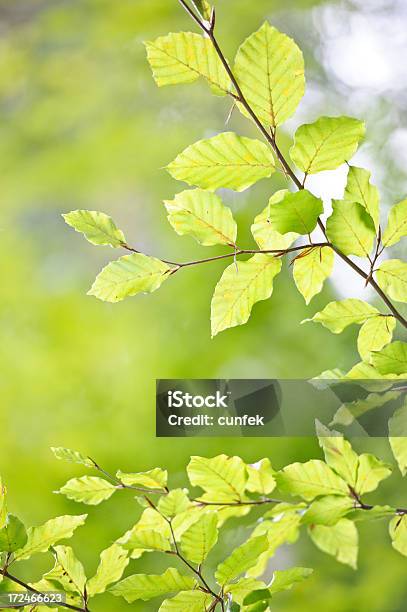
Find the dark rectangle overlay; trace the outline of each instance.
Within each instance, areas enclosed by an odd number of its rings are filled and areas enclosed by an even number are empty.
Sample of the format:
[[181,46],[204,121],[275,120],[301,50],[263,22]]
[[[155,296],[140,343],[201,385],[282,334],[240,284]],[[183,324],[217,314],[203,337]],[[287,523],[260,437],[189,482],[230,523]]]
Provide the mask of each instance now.
[[316,419],[331,429],[353,436],[388,437],[390,420],[392,436],[407,436],[407,380],[362,380],[314,379],[308,380],[288,379],[195,379],[191,380],[173,379],[156,380],[156,437],[311,437],[316,435],[315,428]]

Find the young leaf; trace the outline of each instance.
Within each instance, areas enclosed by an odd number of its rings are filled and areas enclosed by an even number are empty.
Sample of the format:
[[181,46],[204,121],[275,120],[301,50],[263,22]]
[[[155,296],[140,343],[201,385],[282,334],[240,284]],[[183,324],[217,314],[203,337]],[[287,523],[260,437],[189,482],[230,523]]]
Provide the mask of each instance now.
[[57,459],[72,463],[80,464],[85,466],[91,468],[95,467],[94,463],[87,457],[86,457],[79,452],[67,448],[61,447],[51,447],[51,450]]
[[403,405],[396,410],[390,419],[388,424],[389,430],[389,442],[394,456],[397,461],[400,471],[404,477],[407,473],[407,399]]
[[394,300],[406,303],[407,301],[407,263],[397,259],[392,259],[383,262],[377,271],[377,281],[379,285],[388,296]]
[[273,205],[282,201],[289,192],[286,190],[280,190],[271,197],[266,207],[260,214],[255,217],[253,225],[251,227],[253,237],[261,250],[270,250],[281,249],[283,250],[289,248],[298,237],[298,233],[290,232],[282,235],[271,227],[270,210]]
[[247,475],[245,465],[239,456],[229,457],[225,455],[221,455],[209,459],[193,455],[187,468],[188,477],[193,486],[199,486],[207,492],[224,494],[233,500],[240,501],[245,489],[247,480]]
[[269,207],[269,218],[272,229],[282,234],[295,233],[304,235],[309,234],[315,229],[319,215],[323,212],[323,204],[321,199],[315,197],[308,190],[303,190],[293,193],[287,192],[283,199]]
[[354,506],[354,503],[350,497],[340,496],[326,496],[316,500],[312,503],[307,511],[304,515],[302,521],[305,524],[314,524],[330,526],[334,525],[342,518],[351,511]]
[[294,495],[299,496],[308,501],[323,495],[347,495],[349,491],[346,482],[341,478],[322,461],[318,460],[311,460],[305,463],[294,463],[285,467],[284,469],[277,473],[276,478],[278,486],[282,491]]
[[340,562],[348,565],[354,569],[357,569],[358,541],[358,533],[355,524],[350,520],[343,518],[333,526],[315,525],[310,526],[309,531],[309,535],[318,548],[324,552],[335,557]]
[[377,315],[367,320],[360,329],[357,344],[359,353],[362,359],[366,361],[370,361],[371,353],[375,351],[379,351],[386,345],[391,342],[394,330],[396,326],[396,319],[392,316]]
[[[383,389],[378,386],[377,390],[381,393],[371,393],[365,398],[342,404],[336,412],[332,420],[331,425],[339,424],[347,426],[352,424],[356,420],[368,412],[385,406],[388,402],[396,400],[400,396],[400,392],[396,391],[390,391],[382,394]],[[375,377],[380,379],[380,374],[376,372]],[[366,386],[370,388],[370,383]],[[380,385],[384,385],[382,381]]]
[[[166,550],[170,550],[171,546],[170,542],[171,532],[169,525],[165,518],[158,513],[155,509],[149,507],[144,510],[140,520],[116,542],[127,550],[131,550],[131,558],[139,558],[147,550],[153,550],[148,546],[159,544]],[[159,538],[156,542],[154,534],[157,534]],[[145,532],[149,532],[146,535],[140,535]]]
[[191,235],[200,243],[205,246],[218,245],[235,245],[237,234],[237,226],[230,209],[224,205],[220,197],[208,191],[200,189],[184,191],[176,195],[173,201],[164,201],[168,214],[168,220],[178,235]]
[[77,559],[73,550],[71,547],[59,545],[54,547],[52,552],[53,552],[55,559],[55,567],[43,577],[52,582],[56,582],[61,586],[64,591],[72,591],[77,593],[83,595],[86,582],[86,577],[82,563]]
[[378,370],[380,374],[389,374],[402,375],[407,374],[407,343],[396,341],[387,346],[379,352],[373,353],[372,358],[372,365]]
[[354,255],[362,257],[367,257],[372,250],[375,238],[375,227],[372,219],[361,204],[353,202],[349,202],[337,200],[332,201],[333,212],[327,221],[326,228],[327,235],[329,239],[340,251],[346,255]]
[[295,567],[285,570],[278,570],[274,571],[272,580],[269,586],[265,590],[259,591],[255,591],[245,597],[244,604],[247,605],[252,604],[265,599],[268,600],[275,594],[286,590],[290,590],[295,584],[301,582],[310,577],[313,572],[313,569],[299,567]]
[[222,187],[232,189],[239,192],[244,190],[259,180],[271,176],[275,169],[273,156],[268,147],[263,143],[257,140],[239,136],[231,132],[225,132],[209,139],[199,141],[188,147],[171,162],[167,168],[173,178],[204,189],[215,190]]
[[76,210],[62,215],[66,223],[72,227],[78,232],[83,234],[89,242],[95,245],[109,245],[116,248],[122,246],[126,241],[123,232],[117,228],[111,217],[102,212],[83,210]]
[[402,516],[396,516],[392,519],[390,523],[389,530],[390,536],[392,540],[392,546],[399,552],[405,556],[407,556],[407,515]]
[[98,477],[84,476],[83,477],[70,479],[58,492],[65,495],[70,499],[77,502],[81,502],[90,505],[97,505],[103,501],[109,499],[116,490],[116,487],[106,480]]
[[[305,90],[304,61],[301,51],[292,39],[265,22],[258,31],[249,36],[240,47],[235,60],[234,73],[247,101],[262,123],[271,127],[275,127],[283,123],[294,114]],[[249,116],[242,104],[238,103],[239,108],[245,116]]]
[[363,495],[376,489],[379,483],[390,476],[392,472],[391,466],[382,462],[373,455],[369,454],[362,454],[359,458],[358,470],[355,490],[358,495]]
[[184,556],[190,561],[199,565],[203,563],[207,556],[218,540],[218,530],[217,526],[218,522],[217,514],[214,512],[204,514],[197,522],[195,522],[181,535],[181,549]]
[[382,242],[385,247],[391,246],[397,243],[402,238],[407,235],[407,199],[406,199],[391,208],[388,220],[388,224],[382,236]]
[[226,595],[230,594],[232,598],[232,601],[241,606],[246,596],[253,591],[261,589],[266,588],[265,583],[252,578],[242,578],[235,582],[230,584],[225,587],[224,591]]
[[161,497],[158,503],[158,508],[159,512],[169,518],[171,518],[186,511],[190,508],[192,504],[187,495],[184,489],[173,489],[166,495]]
[[295,142],[290,152],[291,158],[300,170],[307,174],[312,174],[327,170],[334,170],[352,157],[365,133],[365,126],[363,122],[347,117],[321,117],[316,122],[299,127],[295,135]]
[[116,474],[116,477],[124,484],[128,486],[138,486],[153,489],[160,489],[165,490],[168,479],[168,472],[159,468],[155,468],[146,472],[134,473],[125,473],[119,470]]
[[8,514],[4,525],[2,529],[0,529],[0,551],[4,551],[10,553],[12,553],[21,548],[27,543],[27,532],[22,522],[15,516],[11,514]]
[[74,531],[86,521],[87,514],[75,516],[67,515],[58,517],[51,519],[41,526],[35,527],[30,527],[27,531],[27,543],[21,548],[15,552],[15,558],[20,560],[27,559],[34,554],[48,551],[50,547],[55,545],[58,541],[72,537]]
[[135,527],[116,542],[126,550],[148,550],[167,551],[171,549],[171,546],[168,538],[158,531],[151,529],[142,529]]
[[194,82],[201,77],[205,78],[216,95],[226,95],[230,88],[230,80],[210,40],[196,33],[184,32],[171,33],[166,36],[160,37],[154,41],[146,42],[147,57],[152,70],[154,79],[159,87],[163,86]]
[[159,288],[163,281],[167,279],[172,268],[163,262],[155,258],[139,253],[132,253],[134,254],[124,256],[110,263],[100,272],[88,293],[104,301],[111,302],[117,302],[122,300],[126,297],[135,295],[142,292],[153,292]]
[[320,323],[332,332],[337,334],[342,332],[345,328],[352,324],[361,324],[370,318],[379,314],[378,310],[366,302],[352,298],[331,302],[321,311],[317,313],[310,319],[303,320],[303,323],[311,321]]
[[266,254],[256,254],[247,261],[232,263],[225,270],[215,289],[211,304],[211,322],[212,338],[225,329],[245,324],[249,318],[254,304],[270,297],[273,291],[273,279],[280,272],[282,265],[281,260]]
[[129,562],[126,551],[117,544],[113,544],[101,553],[99,565],[95,574],[88,582],[86,588],[88,596],[92,597],[97,594],[103,593],[110,584],[120,580],[125,569]]
[[235,579],[255,565],[260,555],[267,550],[269,545],[267,535],[251,538],[232,552],[230,556],[217,567],[215,577],[219,585],[225,585]]
[[207,1],[208,0],[192,0],[193,3],[204,20],[209,21],[210,22],[212,9],[210,5]]
[[318,421],[316,421],[316,431],[320,446],[323,450],[326,462],[340,477],[344,479],[347,484],[354,486],[356,483],[359,462],[359,458],[349,442],[340,434],[327,428]]
[[169,568],[161,575],[153,575],[139,574],[131,575],[109,589],[109,592],[116,596],[123,597],[128,603],[132,603],[137,600],[147,601],[154,598],[175,592],[194,588],[195,582],[193,578],[181,575],[177,569]]
[[314,247],[307,251],[295,259],[293,269],[293,276],[298,289],[305,299],[306,304],[309,304],[313,297],[321,291],[325,280],[331,275],[334,263],[334,251],[329,247]]
[[182,591],[172,598],[165,600],[159,608],[159,612],[202,612],[207,610],[212,601],[212,596],[197,590],[191,591]]
[[276,482],[274,476],[275,472],[271,466],[269,458],[266,458],[254,464],[247,465],[248,479],[246,486],[247,490],[253,493],[258,493],[264,495],[270,494],[276,486]]
[[377,187],[371,184],[370,181],[371,173],[364,169],[353,166],[350,166],[348,176],[347,183],[343,200],[350,202],[356,202],[360,204],[365,208],[367,212],[372,218],[374,222],[377,231],[379,224],[379,193]]

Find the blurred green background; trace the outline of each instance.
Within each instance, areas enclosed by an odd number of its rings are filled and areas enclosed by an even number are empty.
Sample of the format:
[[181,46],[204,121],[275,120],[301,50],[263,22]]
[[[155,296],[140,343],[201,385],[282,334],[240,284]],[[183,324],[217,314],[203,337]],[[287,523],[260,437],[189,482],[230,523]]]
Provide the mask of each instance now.
[[[4,1],[0,1],[0,107],[1,197],[0,402],[0,471],[9,489],[10,510],[32,525],[62,513],[82,513],[87,509],[51,492],[81,470],[54,460],[49,450],[50,445],[73,447],[94,457],[109,470],[139,471],[160,465],[169,469],[174,484],[185,483],[184,469],[191,454],[235,453],[250,461],[269,455],[276,469],[291,461],[320,456],[315,440],[220,439],[154,439],[154,378],[307,377],[333,367],[348,369],[356,362],[355,329],[336,337],[318,326],[298,324],[342,290],[359,293],[364,287],[344,281],[339,269],[332,284],[307,309],[287,273],[278,277],[272,298],[255,306],[249,325],[231,330],[211,340],[209,324],[210,299],[223,264],[184,270],[154,294],[110,305],[85,295],[96,274],[115,254],[109,248],[94,248],[64,224],[60,213],[81,207],[109,212],[134,246],[156,256],[185,260],[209,253],[187,237],[176,237],[166,220],[162,202],[182,189],[162,168],[190,143],[224,129],[230,102],[210,96],[204,84],[158,90],[150,75],[142,42],[172,31],[194,28],[175,0]],[[239,43],[267,18],[298,41],[306,54],[308,90],[296,122],[324,113],[350,112],[368,119],[368,137],[359,158],[371,164],[387,204],[402,196],[406,186],[406,94],[400,88],[400,75],[381,69],[382,80],[347,79],[346,65],[359,61],[367,76],[375,69],[362,55],[374,32],[381,31],[390,65],[389,45],[407,46],[406,38],[393,36],[391,28],[402,27],[405,2],[319,2],[312,0],[218,0],[217,32],[231,58]],[[296,563],[317,568],[314,578],[300,589],[276,599],[274,610],[311,611],[318,607],[329,612],[393,612],[405,610],[407,595],[405,560],[391,548],[385,524],[361,525],[360,570],[356,573],[314,549],[305,536],[295,546],[283,547],[271,561],[271,568],[283,568]],[[125,492],[97,508],[90,508],[88,524],[79,530],[72,543],[91,574],[97,565],[98,553],[134,523],[141,510]],[[273,191],[285,185],[278,176],[242,194],[223,194],[239,221],[242,243],[251,244],[248,228]],[[407,504],[401,480],[396,473],[384,486],[380,502]],[[38,578],[52,560],[44,554],[23,567],[21,576]],[[120,600],[105,595],[94,601],[92,611],[128,610]],[[246,135],[256,135],[252,126],[234,112],[228,128]],[[162,565],[154,556],[133,563],[129,571],[157,571]],[[391,459],[386,440],[358,444]],[[233,521],[224,542],[226,552],[243,536]],[[324,189],[324,181],[339,186],[341,174],[328,174],[316,188]],[[132,606],[134,610],[157,610],[155,602]],[[349,43],[361,51],[349,58]],[[289,147],[289,136],[282,136],[283,145]]]

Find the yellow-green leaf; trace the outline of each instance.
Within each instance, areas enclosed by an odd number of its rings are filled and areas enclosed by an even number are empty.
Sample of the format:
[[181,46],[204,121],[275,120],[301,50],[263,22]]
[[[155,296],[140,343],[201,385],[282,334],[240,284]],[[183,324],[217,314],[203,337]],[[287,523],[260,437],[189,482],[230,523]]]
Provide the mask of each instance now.
[[399,241],[399,240],[407,235],[407,199],[391,207],[390,214],[389,213],[388,223],[382,237],[382,242],[384,246],[388,247],[393,245]]
[[321,117],[316,122],[299,127],[295,135],[295,142],[290,152],[291,158],[300,170],[307,174],[312,174],[328,170],[334,170],[352,157],[365,133],[365,126],[363,122],[350,117]]
[[268,539],[266,535],[262,535],[257,537],[253,537],[237,548],[235,548],[228,558],[219,565],[216,570],[215,575],[218,584],[224,585],[237,578],[256,564],[258,557],[268,549]]
[[400,470],[404,477],[407,473],[407,399],[403,405],[396,410],[389,421],[389,441],[394,456],[397,461]]
[[[303,581],[309,577],[313,573],[313,569],[298,567],[294,567],[286,570],[278,570],[274,571],[272,580],[267,589],[256,590],[245,597],[244,604],[247,605],[259,602],[267,601],[272,598],[275,594],[286,590],[290,590],[295,584]],[[258,609],[254,608],[254,612]]]
[[109,589],[109,592],[116,596],[122,597],[129,603],[139,600],[145,601],[174,592],[181,591],[185,589],[193,589],[196,581],[191,577],[181,575],[176,568],[169,568],[161,575],[155,575],[139,574],[131,575]]
[[247,261],[232,263],[225,270],[215,289],[211,304],[211,321],[212,337],[226,329],[245,324],[248,320],[255,303],[269,298],[273,291],[273,279],[280,272],[282,265],[281,260],[265,254],[257,254]]
[[323,211],[323,204],[321,199],[315,197],[308,190],[303,190],[293,193],[287,192],[282,200],[273,204],[269,209],[269,218],[272,229],[282,234],[292,233],[303,234],[309,234],[315,229],[318,218]]
[[186,490],[182,489],[172,489],[168,494],[161,497],[158,504],[158,508],[159,512],[169,518],[170,518],[187,511],[192,505],[192,503],[188,498]]
[[391,299],[406,303],[407,301],[407,263],[397,259],[391,259],[383,262],[377,270],[377,282],[381,288]]
[[253,591],[266,588],[265,583],[257,580],[253,578],[241,578],[236,582],[226,585],[224,592],[231,595],[233,601],[240,605],[242,605],[244,599],[247,595]]
[[285,234],[281,234],[271,227],[270,210],[273,205],[282,201],[289,192],[286,190],[280,190],[271,197],[266,207],[260,214],[255,217],[254,222],[251,227],[252,234],[256,242],[261,250],[283,250],[289,248],[298,237],[298,233],[290,232]]
[[372,219],[363,206],[359,203],[334,200],[332,202],[333,212],[327,221],[326,228],[327,235],[329,239],[340,251],[346,255],[354,255],[362,257],[367,257],[372,250],[375,238],[375,227]]
[[209,21],[211,17],[211,14],[212,10],[211,5],[206,1],[208,0],[192,0],[193,3],[202,17],[205,19],[203,20]]
[[32,555],[36,553],[45,552],[59,541],[65,539],[72,537],[74,531],[86,521],[87,514],[75,516],[67,515],[58,517],[51,519],[41,526],[35,527],[31,527],[27,530],[28,540],[24,547],[15,552],[14,557],[20,560],[27,559]]
[[168,215],[169,222],[179,235],[190,235],[203,245],[208,246],[220,244],[235,246],[237,234],[237,226],[230,209],[224,205],[220,197],[211,192],[200,189],[183,191],[175,196],[174,200],[164,202]]
[[373,455],[369,454],[363,454],[359,456],[359,461],[357,477],[355,488],[356,493],[360,496],[375,490],[380,482],[390,476],[392,472],[391,466],[382,462]]
[[60,545],[53,548],[53,552],[55,559],[55,565],[52,570],[45,574],[44,578],[52,582],[56,582],[66,591],[71,591],[83,595],[86,582],[86,575],[82,563],[77,559],[72,547]]
[[389,530],[390,536],[392,540],[392,546],[399,552],[405,556],[407,556],[407,515],[402,516],[396,516],[392,519],[390,523]]
[[346,495],[350,492],[345,481],[341,478],[325,463],[319,460],[311,460],[305,463],[301,463],[297,462],[287,466],[282,470],[276,474],[276,478],[278,486],[281,490],[290,494],[299,496],[308,501],[323,495]]
[[83,465],[90,468],[95,467],[94,463],[90,459],[79,452],[67,448],[61,447],[51,447],[51,450],[57,459],[72,463]]
[[276,484],[274,476],[274,471],[268,458],[265,458],[254,464],[247,464],[248,480],[246,486],[247,490],[253,493],[258,493],[264,495],[268,495],[275,488]]
[[351,511],[354,506],[354,501],[349,497],[334,495],[336,496],[326,496],[314,501],[304,515],[302,521],[305,524],[316,524],[330,526],[334,525],[349,512]]
[[212,601],[212,596],[198,590],[191,591],[182,591],[172,598],[165,600],[159,608],[159,612],[203,612],[209,609],[208,607]]
[[223,455],[212,458],[207,458],[196,456],[192,456],[187,468],[188,477],[193,486],[198,486],[206,491],[224,494],[232,500],[239,501],[245,490],[247,479],[246,467],[242,460],[238,456],[230,457]]
[[159,288],[163,281],[167,279],[172,269],[169,265],[155,258],[139,253],[132,253],[134,254],[124,256],[110,263],[100,272],[88,293],[104,301],[111,302],[117,302],[122,300],[126,297],[135,295],[142,292],[152,292]]
[[[262,123],[269,126],[275,127],[283,123],[294,114],[305,90],[304,61],[301,51],[292,39],[265,22],[258,31],[249,36],[240,47],[235,60],[234,73],[246,99]],[[238,104],[239,109],[247,116],[247,112],[242,105]]]
[[152,529],[140,529],[136,527],[116,542],[126,550],[148,550],[167,551],[172,549],[168,538],[161,533]]
[[96,211],[80,210],[76,210],[62,215],[66,223],[72,227],[78,232],[83,234],[89,242],[95,245],[109,245],[116,248],[122,246],[126,242],[123,232],[117,228],[112,218],[104,213]]
[[190,561],[199,565],[203,563],[207,556],[218,540],[218,527],[217,529],[218,520],[217,515],[214,511],[203,515],[184,532],[181,537],[181,549],[184,556]]
[[241,192],[259,180],[271,176],[275,169],[273,156],[269,148],[263,143],[257,140],[239,136],[232,132],[225,132],[211,138],[199,141],[189,146],[172,161],[167,168],[173,178],[204,189],[215,190],[222,187]]
[[397,341],[390,344],[380,351],[372,354],[372,364],[380,373],[385,375],[388,374],[402,375],[407,373],[407,343],[399,341]]
[[343,517],[339,522],[332,526],[318,525],[312,525],[309,529],[309,533],[311,538],[318,548],[330,555],[334,556],[339,562],[346,564],[355,569],[357,568],[358,542],[358,533],[355,524],[349,520]]
[[126,551],[121,547],[115,543],[103,551],[100,556],[100,561],[96,573],[87,583],[87,593],[90,598],[97,594],[103,593],[109,585],[121,579],[123,573],[129,562]]
[[329,247],[315,247],[303,252],[300,256],[295,259],[293,269],[293,276],[298,289],[305,299],[306,304],[309,304],[313,297],[321,291],[325,280],[331,275],[334,263],[334,251]]
[[396,326],[396,319],[392,316],[377,315],[367,320],[360,329],[357,343],[359,354],[363,360],[369,361],[372,352],[381,350],[385,345],[391,342],[394,330]]
[[126,473],[119,470],[116,474],[117,478],[124,484],[128,486],[138,486],[153,489],[160,489],[165,490],[166,484],[167,486],[168,475],[167,471],[160,468],[155,468],[146,472],[132,473]]
[[67,496],[69,499],[91,505],[97,505],[103,501],[109,499],[116,490],[116,487],[106,480],[99,477],[83,476],[84,477],[70,479],[58,492]]
[[27,533],[23,523],[15,516],[9,513],[6,518],[4,526],[0,530],[0,551],[3,552],[12,553],[25,545],[27,541]]
[[379,193],[377,187],[370,183],[371,173],[364,169],[354,166],[350,166],[348,174],[347,183],[343,200],[360,203],[366,210],[372,218],[377,230],[379,223]]
[[319,445],[323,450],[326,462],[339,476],[345,480],[347,484],[354,486],[356,482],[358,470],[358,465],[359,461],[357,453],[353,450],[351,444],[345,439],[343,435],[327,428],[318,421],[316,421],[316,432],[318,437]]
[[146,42],[147,56],[156,82],[159,87],[163,86],[194,82],[200,77],[204,77],[211,87],[213,92],[218,95],[226,95],[230,88],[230,80],[225,69],[217,55],[215,50],[210,40],[196,33],[184,32],[171,33],[166,36],[160,37],[154,41]]
[[321,311],[317,313],[311,319],[307,319],[302,322],[312,321],[320,323],[334,333],[341,333],[347,327],[352,324],[362,324],[367,320],[379,314],[378,310],[366,302],[353,298],[331,302]]

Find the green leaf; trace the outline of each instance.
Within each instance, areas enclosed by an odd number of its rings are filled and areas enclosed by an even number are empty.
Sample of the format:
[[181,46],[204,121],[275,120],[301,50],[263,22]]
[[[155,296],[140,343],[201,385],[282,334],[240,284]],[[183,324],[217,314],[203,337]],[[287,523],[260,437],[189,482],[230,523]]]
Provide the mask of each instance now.
[[253,225],[251,227],[252,234],[256,242],[261,250],[284,250],[290,247],[297,238],[298,234],[291,232],[285,234],[281,234],[272,228],[271,224],[270,213],[271,207],[275,204],[283,201],[286,196],[289,192],[286,190],[280,190],[271,197],[266,207],[260,214],[255,217]]
[[358,533],[355,524],[350,520],[343,518],[333,526],[316,525],[309,528],[309,535],[318,548],[324,552],[335,557],[340,562],[348,565],[354,569],[357,569],[358,541]]
[[362,257],[367,257],[372,250],[375,238],[375,227],[372,219],[360,203],[350,202],[336,200],[332,201],[333,212],[327,221],[326,228],[327,235],[330,241],[345,255],[354,255]]
[[392,340],[393,333],[396,326],[396,321],[394,317],[389,315],[378,315],[367,320],[362,326],[359,333],[357,343],[359,354],[363,360],[369,361],[372,352],[380,350]]
[[360,140],[364,137],[365,131],[364,123],[353,118],[345,117],[321,117],[316,122],[299,127],[295,135],[295,142],[290,152],[291,158],[300,170],[307,174],[312,174],[328,170],[334,170],[352,157],[356,151]]
[[180,575],[177,569],[169,568],[161,575],[155,575],[139,574],[131,575],[109,589],[109,592],[116,596],[122,597],[129,603],[139,600],[147,601],[153,598],[175,592],[194,588],[195,583],[194,579],[186,576]]
[[83,465],[87,467],[92,468],[96,466],[91,459],[83,455],[79,452],[67,448],[61,447],[51,447],[51,450],[56,458],[70,463],[74,463]]
[[111,217],[102,212],[83,210],[76,210],[62,215],[66,223],[72,227],[78,232],[83,234],[89,242],[95,245],[109,245],[112,247],[117,248],[126,243],[123,232],[117,228]]
[[226,95],[230,88],[230,80],[210,40],[198,34],[188,32],[170,33],[170,34],[145,43],[149,63],[152,69],[154,79],[159,87],[193,82],[202,77],[207,81],[216,95]]
[[171,549],[171,547],[169,539],[159,532],[153,529],[140,529],[136,527],[116,542],[127,550],[148,550],[167,551]]
[[213,493],[225,494],[230,500],[240,501],[245,490],[247,479],[246,467],[242,460],[238,456],[230,457],[223,454],[209,459],[193,455],[187,469],[188,476],[192,486],[198,486],[207,491]]
[[407,199],[406,199],[391,208],[388,220],[388,224],[382,236],[382,242],[385,247],[391,246],[397,243],[402,238],[407,235]]
[[83,477],[70,479],[58,492],[65,495],[69,499],[89,505],[96,505],[110,498],[116,490],[116,487],[106,480],[98,477],[84,476]]
[[[127,531],[122,537],[117,540],[117,544],[122,545],[123,548],[131,550],[131,558],[139,558],[147,550],[154,550],[148,546],[159,544],[161,548],[165,547],[166,550],[170,550],[171,546],[170,542],[171,532],[169,525],[165,518],[158,513],[155,509],[149,507],[144,510],[140,519],[133,528]],[[158,534],[159,538],[156,542],[154,539],[154,534]],[[147,531],[146,535],[139,535]]]
[[260,179],[270,177],[275,170],[273,157],[268,147],[263,143],[257,140],[239,136],[231,132],[224,132],[209,139],[201,140],[186,148],[167,168],[173,178],[204,189],[215,190],[222,187],[232,189],[240,192],[251,186]]
[[224,205],[220,197],[208,191],[200,189],[184,191],[176,195],[173,201],[164,201],[168,214],[168,220],[178,235],[191,235],[200,243],[205,246],[217,245],[217,244],[234,246],[237,238],[237,226],[230,209]]
[[359,458],[349,442],[342,435],[335,431],[330,430],[323,425],[318,421],[316,421],[316,430],[320,446],[323,450],[326,462],[344,481],[353,487],[356,483],[358,470]]
[[100,272],[88,293],[104,301],[111,302],[117,302],[122,300],[126,297],[135,295],[142,292],[152,292],[158,289],[160,286],[168,277],[173,268],[158,259],[139,253],[132,253],[134,254],[124,256],[115,261],[111,262]]
[[100,560],[96,573],[87,583],[87,593],[90,598],[97,594],[105,592],[106,588],[111,584],[117,581],[122,577],[123,573],[129,562],[126,551],[117,544],[113,544],[101,553]]
[[293,269],[293,276],[298,289],[305,299],[306,304],[309,304],[313,297],[321,291],[325,280],[331,275],[334,263],[334,251],[329,247],[315,247],[303,252],[300,256],[295,259]]
[[258,493],[264,495],[268,495],[274,490],[276,483],[274,476],[275,473],[268,458],[265,458],[254,464],[247,465],[248,478],[246,486],[247,490],[253,493]]
[[244,600],[247,595],[253,591],[265,588],[266,586],[264,582],[257,580],[253,578],[240,578],[237,582],[226,585],[224,591],[226,595],[230,594],[232,598],[232,601],[242,606]]
[[397,461],[400,471],[404,477],[407,473],[407,399],[403,405],[396,410],[390,419],[388,424],[389,428],[389,442],[394,456]]
[[305,463],[293,463],[277,473],[276,477],[278,486],[282,491],[290,494],[299,496],[308,501],[323,495],[348,495],[348,488],[346,482],[341,478],[325,463],[319,460],[311,460]]
[[269,298],[273,291],[273,279],[280,272],[282,265],[281,260],[265,254],[256,254],[247,261],[233,263],[226,268],[215,289],[211,304],[211,322],[212,338],[225,329],[245,324],[249,319],[253,305],[258,302]]
[[363,509],[356,509],[350,512],[347,518],[353,521],[361,521],[380,520],[396,514],[396,509],[389,506],[372,506],[369,510]]
[[[352,424],[357,419],[368,412],[376,409],[384,407],[387,403],[396,399],[400,396],[400,392],[394,391],[390,391],[386,393],[370,393],[366,398],[357,400],[353,402],[344,403],[336,412],[332,420],[331,425],[339,424],[347,426]],[[380,374],[376,372],[376,377],[380,378]]]
[[389,530],[390,536],[392,540],[392,544],[393,548],[405,556],[407,556],[407,515],[403,516],[397,516],[392,519],[390,523]]
[[192,591],[182,591],[172,598],[165,600],[159,608],[159,612],[202,612],[208,609],[208,607],[212,601],[212,597],[201,591],[196,590]]
[[0,532],[0,551],[11,553],[23,547],[27,541],[27,533],[24,524],[15,516],[11,514],[8,514],[4,525]]
[[407,301],[407,263],[397,259],[392,259],[383,262],[380,266],[376,273],[378,284],[389,297],[394,300],[406,303]]
[[364,169],[353,166],[350,166],[348,174],[347,185],[345,190],[344,199],[345,201],[356,202],[362,205],[373,219],[377,231],[379,224],[379,193],[377,187],[370,183],[371,173]]
[[210,21],[212,9],[210,5],[207,1],[208,0],[192,0],[193,3],[202,17],[207,21]]
[[190,561],[199,565],[203,563],[210,551],[216,545],[218,538],[218,531],[217,527],[218,521],[217,514],[214,512],[204,514],[199,520],[191,525],[181,536],[181,549],[184,556]]
[[169,518],[171,518],[188,510],[192,505],[191,501],[189,499],[185,490],[183,489],[174,489],[166,495],[161,497],[158,503],[158,508],[159,512]]
[[312,503],[306,513],[304,514],[302,522],[305,524],[314,524],[330,526],[334,525],[350,511],[354,507],[354,503],[350,497],[340,496],[325,496],[313,502]]
[[332,332],[337,334],[342,332],[345,328],[352,324],[361,324],[370,318],[379,314],[378,310],[366,302],[352,298],[331,302],[321,311],[317,313],[310,319],[305,319],[302,323],[311,321],[320,323]]
[[378,370],[380,374],[387,374],[404,375],[407,371],[407,343],[396,341],[387,346],[381,351],[372,354],[372,365]]
[[134,473],[126,473],[119,470],[116,474],[116,477],[124,484],[128,486],[138,486],[153,489],[160,489],[165,490],[168,479],[168,472],[160,468],[155,468],[146,472]]
[[[301,51],[292,39],[265,22],[258,31],[249,36],[240,47],[236,56],[234,68],[234,73],[241,89],[247,101],[262,123],[269,126],[275,127],[283,123],[294,114],[305,90],[304,61]],[[238,103],[239,108],[245,116],[249,116],[242,104]]]
[[392,472],[391,466],[382,462],[373,455],[369,454],[363,454],[359,456],[359,461],[357,477],[355,488],[357,494],[360,496],[375,490],[380,482],[390,476]]
[[224,585],[237,578],[256,564],[258,557],[268,549],[268,539],[266,535],[251,538],[232,552],[229,557],[218,566],[216,570],[215,577],[219,585]]
[[245,597],[244,603],[245,605],[252,604],[265,599],[268,600],[275,594],[286,590],[290,590],[294,585],[301,582],[310,577],[313,572],[313,569],[299,567],[296,567],[285,570],[278,570],[274,571],[272,580],[268,588],[260,591],[255,591]]
[[281,234],[293,233],[302,234],[309,234],[315,229],[319,215],[323,212],[323,205],[322,200],[313,196],[308,190],[303,190],[293,193],[287,192],[283,199],[269,207],[269,216],[271,228]]
[[75,530],[86,522],[87,514],[74,516],[68,515],[61,516],[51,519],[41,526],[35,527],[30,527],[27,531],[28,537],[26,545],[15,552],[15,558],[20,560],[27,559],[34,554],[48,551],[50,547],[55,545],[60,540],[71,538]]
[[52,582],[56,582],[61,586],[64,591],[74,592],[83,595],[85,590],[86,578],[85,572],[82,563],[77,559],[72,547],[60,545],[53,548],[53,552],[55,559],[55,565],[52,570],[45,574],[44,578]]

